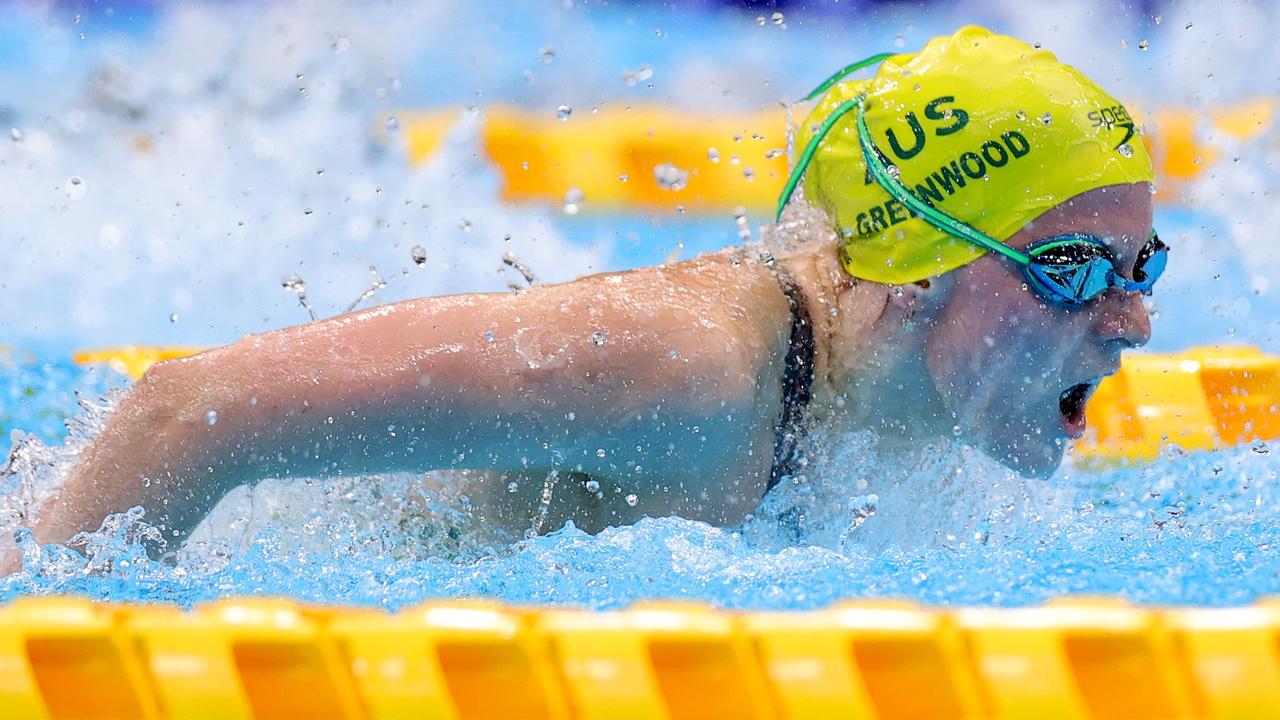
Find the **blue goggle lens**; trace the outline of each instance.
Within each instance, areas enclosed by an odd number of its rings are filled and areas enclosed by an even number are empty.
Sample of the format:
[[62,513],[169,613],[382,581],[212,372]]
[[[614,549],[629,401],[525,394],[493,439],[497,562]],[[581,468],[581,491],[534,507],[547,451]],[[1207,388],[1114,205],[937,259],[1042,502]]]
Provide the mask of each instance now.
[[1135,264],[1133,280],[1129,280],[1116,273],[1111,252],[1103,242],[1091,236],[1076,234],[1048,238],[1033,245],[1026,251],[1032,262],[1024,268],[1026,278],[1030,287],[1051,303],[1070,306],[1082,305],[1111,287],[1131,292],[1136,291],[1149,294],[1154,284],[1163,273],[1167,264],[1167,248],[1153,232],[1151,240],[1142,248]]
[[1150,293],[1154,284],[1163,274],[1167,266],[1168,256],[1168,247],[1161,241],[1154,231],[1151,239],[1140,251],[1134,267],[1132,284],[1134,289],[1146,293]]

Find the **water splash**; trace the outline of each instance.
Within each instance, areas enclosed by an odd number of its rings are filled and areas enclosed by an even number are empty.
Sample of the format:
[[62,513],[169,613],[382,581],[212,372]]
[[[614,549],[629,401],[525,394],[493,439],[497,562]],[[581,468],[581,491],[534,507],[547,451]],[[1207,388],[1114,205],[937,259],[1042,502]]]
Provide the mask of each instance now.
[[[429,597],[488,596],[511,601],[614,607],[647,597],[688,597],[731,607],[814,607],[848,596],[897,596],[938,603],[1029,604],[1065,592],[1117,593],[1141,602],[1230,604],[1277,592],[1277,455],[1244,448],[1190,455],[1170,451],[1150,465],[1088,473],[1069,466],[1048,482],[1025,481],[964,448],[941,444],[916,457],[884,456],[871,436],[827,438],[836,472],[810,474],[766,497],[750,521],[734,529],[667,517],[589,535],[571,526],[526,540],[490,533],[451,473],[284,482],[270,479],[232,492],[186,542],[153,561],[143,550],[160,539],[136,512],[115,516],[72,549],[37,546],[16,531],[27,569],[0,582],[0,597],[67,592],[118,600],[194,602],[234,594],[287,594],[303,600],[401,607]],[[302,262],[320,307],[340,307],[369,263],[397,267],[414,243],[432,258],[431,271],[397,289],[403,296],[501,287],[491,272],[494,258],[511,251],[560,279],[607,266],[608,246],[571,247],[550,212],[498,203],[498,178],[480,158],[476,113],[464,113],[432,164],[411,170],[397,148],[377,139],[401,90],[383,68],[405,66],[433,37],[469,47],[493,46],[457,3],[425,3],[385,12],[368,5],[284,3],[250,9],[185,4],[160,13],[153,44],[128,41],[76,68],[63,64],[0,77],[19,104],[4,113],[11,140],[0,144],[2,210],[19,235],[0,277],[8,300],[25,311],[2,318],[4,337],[48,339],[46,328],[62,328],[79,342],[118,342],[124,329],[151,328],[137,340],[176,341],[172,331],[212,327],[220,339],[291,322],[296,311],[271,285]],[[1189,220],[1161,210],[1188,264],[1174,264],[1158,302],[1182,332],[1157,334],[1157,343],[1219,338],[1225,321],[1249,342],[1275,342],[1268,231],[1275,223],[1275,148],[1237,142],[1201,127],[1226,156],[1187,193],[1202,214]],[[1147,106],[1174,101],[1202,107],[1255,92],[1258,75],[1225,69],[1274,65],[1280,46],[1267,41],[1267,9],[1243,5],[1194,19],[1175,6],[1147,53],[1126,53],[1098,40],[1134,14],[1125,8],[1050,17],[1022,2],[1001,4],[1002,29],[1029,38],[1053,38],[1052,50]],[[646,55],[674,105],[733,110],[766,106],[829,71],[830,58],[894,35],[877,22],[849,23],[847,32],[793,20],[792,29],[730,65],[722,59],[742,44],[743,32],[707,32],[693,49]],[[0,363],[0,419],[37,435],[18,433],[0,487],[0,543],[29,521],[30,509],[52,492],[111,403],[79,412],[73,390],[96,398],[111,382],[57,363]],[[557,43],[563,62],[539,39],[512,52],[495,52],[483,83],[436,57],[434,81],[471,103],[475,86],[495,86],[551,115],[546,96],[590,108],[618,78],[595,69],[635,63],[582,61],[591,47],[628,47],[627,43]],[[920,19],[901,42],[906,47],[974,15],[975,4],[956,3]],[[776,241],[800,242],[803,202],[792,202]],[[735,212],[724,241],[752,236],[745,208]],[[587,26],[581,15],[564,11],[554,21],[569,38]],[[35,23],[51,49],[66,32],[51,16]],[[73,176],[82,178],[83,197],[59,192]],[[66,205],[51,213],[41,194],[50,188]],[[131,308],[154,309],[154,321],[126,314]],[[65,258],[94,258],[92,273]],[[60,442],[64,419],[71,421],[71,442]],[[536,57],[538,77],[519,71]]]
[[[303,600],[400,607],[433,597],[489,596],[513,602],[565,603],[605,609],[652,597],[693,598],[728,607],[807,609],[852,596],[906,597],[930,603],[1030,604],[1067,592],[1109,593],[1151,603],[1236,604],[1280,590],[1280,566],[1269,549],[1280,541],[1280,457],[1243,447],[1212,453],[1167,452],[1150,465],[1087,472],[1069,464],[1049,481],[1026,480],[960,445],[940,444],[912,454],[886,453],[872,433],[815,439],[829,454],[799,481],[777,487],[742,526],[726,529],[677,518],[652,519],[590,535],[569,525],[532,538],[509,537],[485,524],[453,473],[264,482],[232,492],[180,547],[135,510],[109,518],[100,531],[79,537],[75,549],[36,546],[24,532],[16,534],[27,565],[20,574],[0,580],[0,600],[28,594],[74,593],[117,600],[171,601],[186,604],[237,594],[286,594]],[[74,418],[71,442],[50,445],[19,435],[0,485],[7,533],[19,527],[13,508],[48,495],[112,406],[108,401],[80,410],[74,402],[61,404],[60,413]],[[48,370],[49,392],[58,393],[91,377]],[[537,511],[554,480],[534,479],[530,522],[546,521]],[[1,375],[41,376],[41,366],[11,365]],[[27,422],[25,406],[15,406],[16,422]]]

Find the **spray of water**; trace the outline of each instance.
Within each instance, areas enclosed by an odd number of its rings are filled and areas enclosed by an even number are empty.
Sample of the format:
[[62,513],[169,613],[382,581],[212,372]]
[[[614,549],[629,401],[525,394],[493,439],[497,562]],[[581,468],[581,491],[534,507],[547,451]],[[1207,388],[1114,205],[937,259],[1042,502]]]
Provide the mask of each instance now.
[[[508,25],[532,28],[515,43],[481,36],[484,11],[441,2],[387,9],[339,2],[238,6],[176,5],[158,14],[153,42],[124,38],[77,63],[64,22],[34,9],[17,18],[32,29],[32,70],[0,77],[0,87],[21,101],[3,111],[12,130],[0,146],[0,206],[16,247],[0,270],[7,299],[25,312],[0,316],[0,334],[18,341],[108,343],[130,340],[215,342],[305,319],[279,278],[305,275],[307,297],[321,316],[342,309],[367,280],[366,267],[423,267],[375,291],[380,300],[440,292],[503,288],[492,269],[499,258],[531,285],[533,266],[550,282],[608,265],[608,248],[569,246],[555,223],[559,210],[513,207],[498,201],[498,176],[484,161],[476,133],[483,110],[465,111],[430,164],[410,169],[399,147],[405,124],[394,104],[476,103],[476,84],[535,106],[589,108],[611,93],[661,93],[673,106],[763,108],[848,60],[849,49],[911,46],[972,19],[1047,45],[1138,103],[1238,101],[1256,88],[1256,77],[1229,68],[1260,67],[1280,49],[1258,39],[1275,12],[1248,3],[1200,17],[1191,3],[1165,8],[1160,22],[1133,9],[1075,2],[1050,13],[1011,0],[997,8],[957,2],[918,19],[891,8],[837,32],[796,12],[777,24],[723,16],[677,53],[646,44],[651,76],[632,84],[597,69],[630,27],[531,2],[506,4]],[[0,483],[0,530],[0,550],[12,534],[26,561],[22,574],[0,581],[0,601],[20,594],[72,592],[117,599],[196,601],[237,593],[289,594],[301,599],[399,606],[436,596],[486,595],[519,602],[564,602],[611,608],[642,597],[692,597],[737,607],[810,607],[851,595],[906,596],[930,602],[1024,603],[1071,591],[1111,592],[1150,602],[1236,603],[1277,590],[1275,457],[1265,447],[1186,455],[1171,451],[1149,466],[1088,473],[1068,466],[1050,482],[1026,481],[965,448],[944,443],[909,455],[884,453],[872,435],[815,436],[824,460],[771,494],[741,528],[718,528],[678,518],[655,519],[589,536],[571,526],[523,539],[492,534],[449,474],[264,482],[234,491],[181,546],[134,511],[115,516],[68,548],[36,546],[25,531],[33,507],[50,494],[110,408],[111,400],[78,411],[66,443],[17,434]],[[1234,146],[1202,127],[1228,156],[1186,191],[1193,205],[1231,221],[1206,233],[1187,230],[1182,252],[1250,272],[1254,314],[1273,281],[1265,242],[1274,226],[1275,142]],[[15,362],[0,375],[43,383],[27,405],[4,401],[19,428],[36,424],[35,404],[84,383],[96,398],[105,388],[68,370]],[[405,98],[420,47],[467,47],[493,62],[473,72],[465,58],[437,57],[430,76],[443,90]],[[1238,302],[1173,268],[1188,306],[1218,303],[1241,318]],[[805,227],[803,198],[796,200],[784,224],[784,232]],[[743,239],[755,237],[742,211],[736,229]],[[775,255],[794,239],[765,236]],[[746,59],[728,69],[722,58],[745,52]]]

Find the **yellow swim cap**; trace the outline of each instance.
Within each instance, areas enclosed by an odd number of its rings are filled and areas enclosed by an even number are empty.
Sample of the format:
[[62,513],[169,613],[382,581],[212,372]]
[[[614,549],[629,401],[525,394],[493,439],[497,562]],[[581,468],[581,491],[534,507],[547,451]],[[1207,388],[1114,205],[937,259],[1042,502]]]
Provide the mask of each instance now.
[[[1052,53],[971,25],[950,36],[932,39],[919,53],[894,55],[884,61],[873,79],[841,82],[830,90],[798,130],[795,147],[804,149],[827,117],[841,104],[864,94],[865,119],[875,145],[895,168],[899,182],[922,201],[1003,241],[1050,208],[1086,191],[1109,185],[1154,181],[1149,155],[1126,108],[1075,69],[1057,61]],[[871,179],[860,146],[853,112],[838,119],[816,149],[802,182],[808,200],[826,211],[843,239],[839,257],[846,271],[856,277],[884,283],[907,283],[948,272],[985,254],[986,250],[925,223]]]

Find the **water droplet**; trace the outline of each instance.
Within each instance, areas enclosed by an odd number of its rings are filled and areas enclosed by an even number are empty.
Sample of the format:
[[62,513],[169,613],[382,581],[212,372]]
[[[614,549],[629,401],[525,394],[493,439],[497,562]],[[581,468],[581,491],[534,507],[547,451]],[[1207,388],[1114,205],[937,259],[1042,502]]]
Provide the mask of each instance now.
[[1184,29],[1188,30],[1192,28],[1193,24],[1194,23],[1189,22],[1185,25]]
[[313,214],[313,209],[309,207],[303,209],[304,215],[305,215],[309,216]]
[[1015,118],[1019,120],[1026,120],[1027,116],[1023,110],[1019,110],[1015,112]]
[[178,321],[179,317],[177,313],[171,313],[169,316],[169,322],[174,323]]
[[281,285],[286,289],[299,295],[305,294],[306,290],[306,285],[304,280],[297,274],[285,275],[281,280]]
[[421,267],[426,264],[427,258],[425,249],[419,245],[415,245],[411,250],[411,258],[415,265]]
[[745,206],[736,206],[734,210],[735,222],[738,228],[738,237],[745,241],[750,239],[751,233],[747,216],[747,212]]
[[708,161],[714,164],[719,163],[720,159],[720,155],[718,150],[714,147],[709,147],[707,153]]
[[678,167],[671,163],[663,163],[654,167],[654,176],[659,186],[667,190],[678,191],[684,188],[687,184],[689,177],[689,172]]
[[744,178],[748,181],[753,181],[755,173],[753,169],[748,167],[749,168],[744,168],[743,173]]
[[1160,25],[1162,22],[1162,16],[1157,14],[1153,18],[1156,25]]
[[962,429],[960,425],[953,425],[952,432],[953,436],[959,437],[962,433]]
[[1132,157],[1134,152],[1132,147],[1129,144],[1125,143],[1120,145],[1116,148],[1117,152],[1122,156],[1127,158]]
[[470,232],[472,227],[471,223],[468,219],[464,218],[459,220],[458,227],[464,232]]
[[1149,41],[1143,39],[1138,42],[1138,47],[1140,51],[1144,51],[1148,50],[1149,46]]
[[1129,44],[1127,39],[1123,38],[1120,41],[1120,48],[1123,49],[1127,49]]
[[671,350],[668,354],[669,359],[675,360],[679,358],[679,354],[676,350]]
[[1269,446],[1263,440],[1257,440],[1252,444],[1250,449],[1256,454],[1261,455],[1265,455],[1269,454],[1270,450]]
[[641,82],[645,82],[653,78],[654,73],[652,68],[648,66],[643,66],[635,70],[623,72],[623,78],[624,84],[628,87],[632,87]]
[[771,16],[771,20],[774,25],[779,26],[783,24],[785,20],[784,16],[782,12],[774,12]]
[[152,478],[143,476],[141,479],[141,483],[143,487],[149,488],[152,483]]
[[770,267],[774,265],[776,261],[775,257],[769,251],[762,251],[759,256],[760,263]]
[[516,481],[512,481],[508,483],[507,488],[508,493],[515,493],[519,489],[519,485]]
[[764,15],[758,15],[756,18],[757,25],[762,27],[765,26],[767,21]]
[[396,132],[399,128],[399,122],[397,116],[387,116],[385,123],[385,130],[390,133]]
[[886,169],[888,175],[896,180],[900,178],[900,169],[895,165],[889,165]]
[[619,176],[619,181],[623,183],[625,183],[629,181],[629,175],[624,173]]
[[571,116],[573,111],[571,107],[567,105],[560,105],[557,109],[557,118],[562,122],[567,121]]
[[555,61],[556,56],[555,49],[548,47],[542,47],[539,51],[536,59],[544,64],[549,64]]
[[211,409],[206,412],[205,417],[206,420],[209,425],[213,425],[217,423],[218,419],[218,415],[217,411]]
[[491,343],[495,341],[496,335],[494,331],[487,331],[483,336],[486,341],[487,342]]
[[605,458],[607,454],[605,450],[603,449],[598,449],[596,452],[596,456],[599,458]]
[[16,143],[21,143],[24,139],[24,133],[19,129],[15,127],[10,129],[10,136],[12,141]]
[[638,496],[633,493],[626,495],[625,500],[628,506],[635,507],[638,503]]
[[73,200],[78,200],[83,198],[87,193],[87,186],[84,180],[78,176],[72,176],[64,183],[64,190],[68,197]]
[[1051,113],[1047,111],[1040,116],[1040,121],[1047,126],[1050,126],[1052,123],[1052,118]]
[[583,191],[576,187],[570,187],[565,194],[563,202],[563,210],[565,214],[572,215],[576,215],[580,210],[585,197]]
[[603,346],[607,341],[607,335],[602,331],[594,331],[590,337],[590,342],[596,346]]

